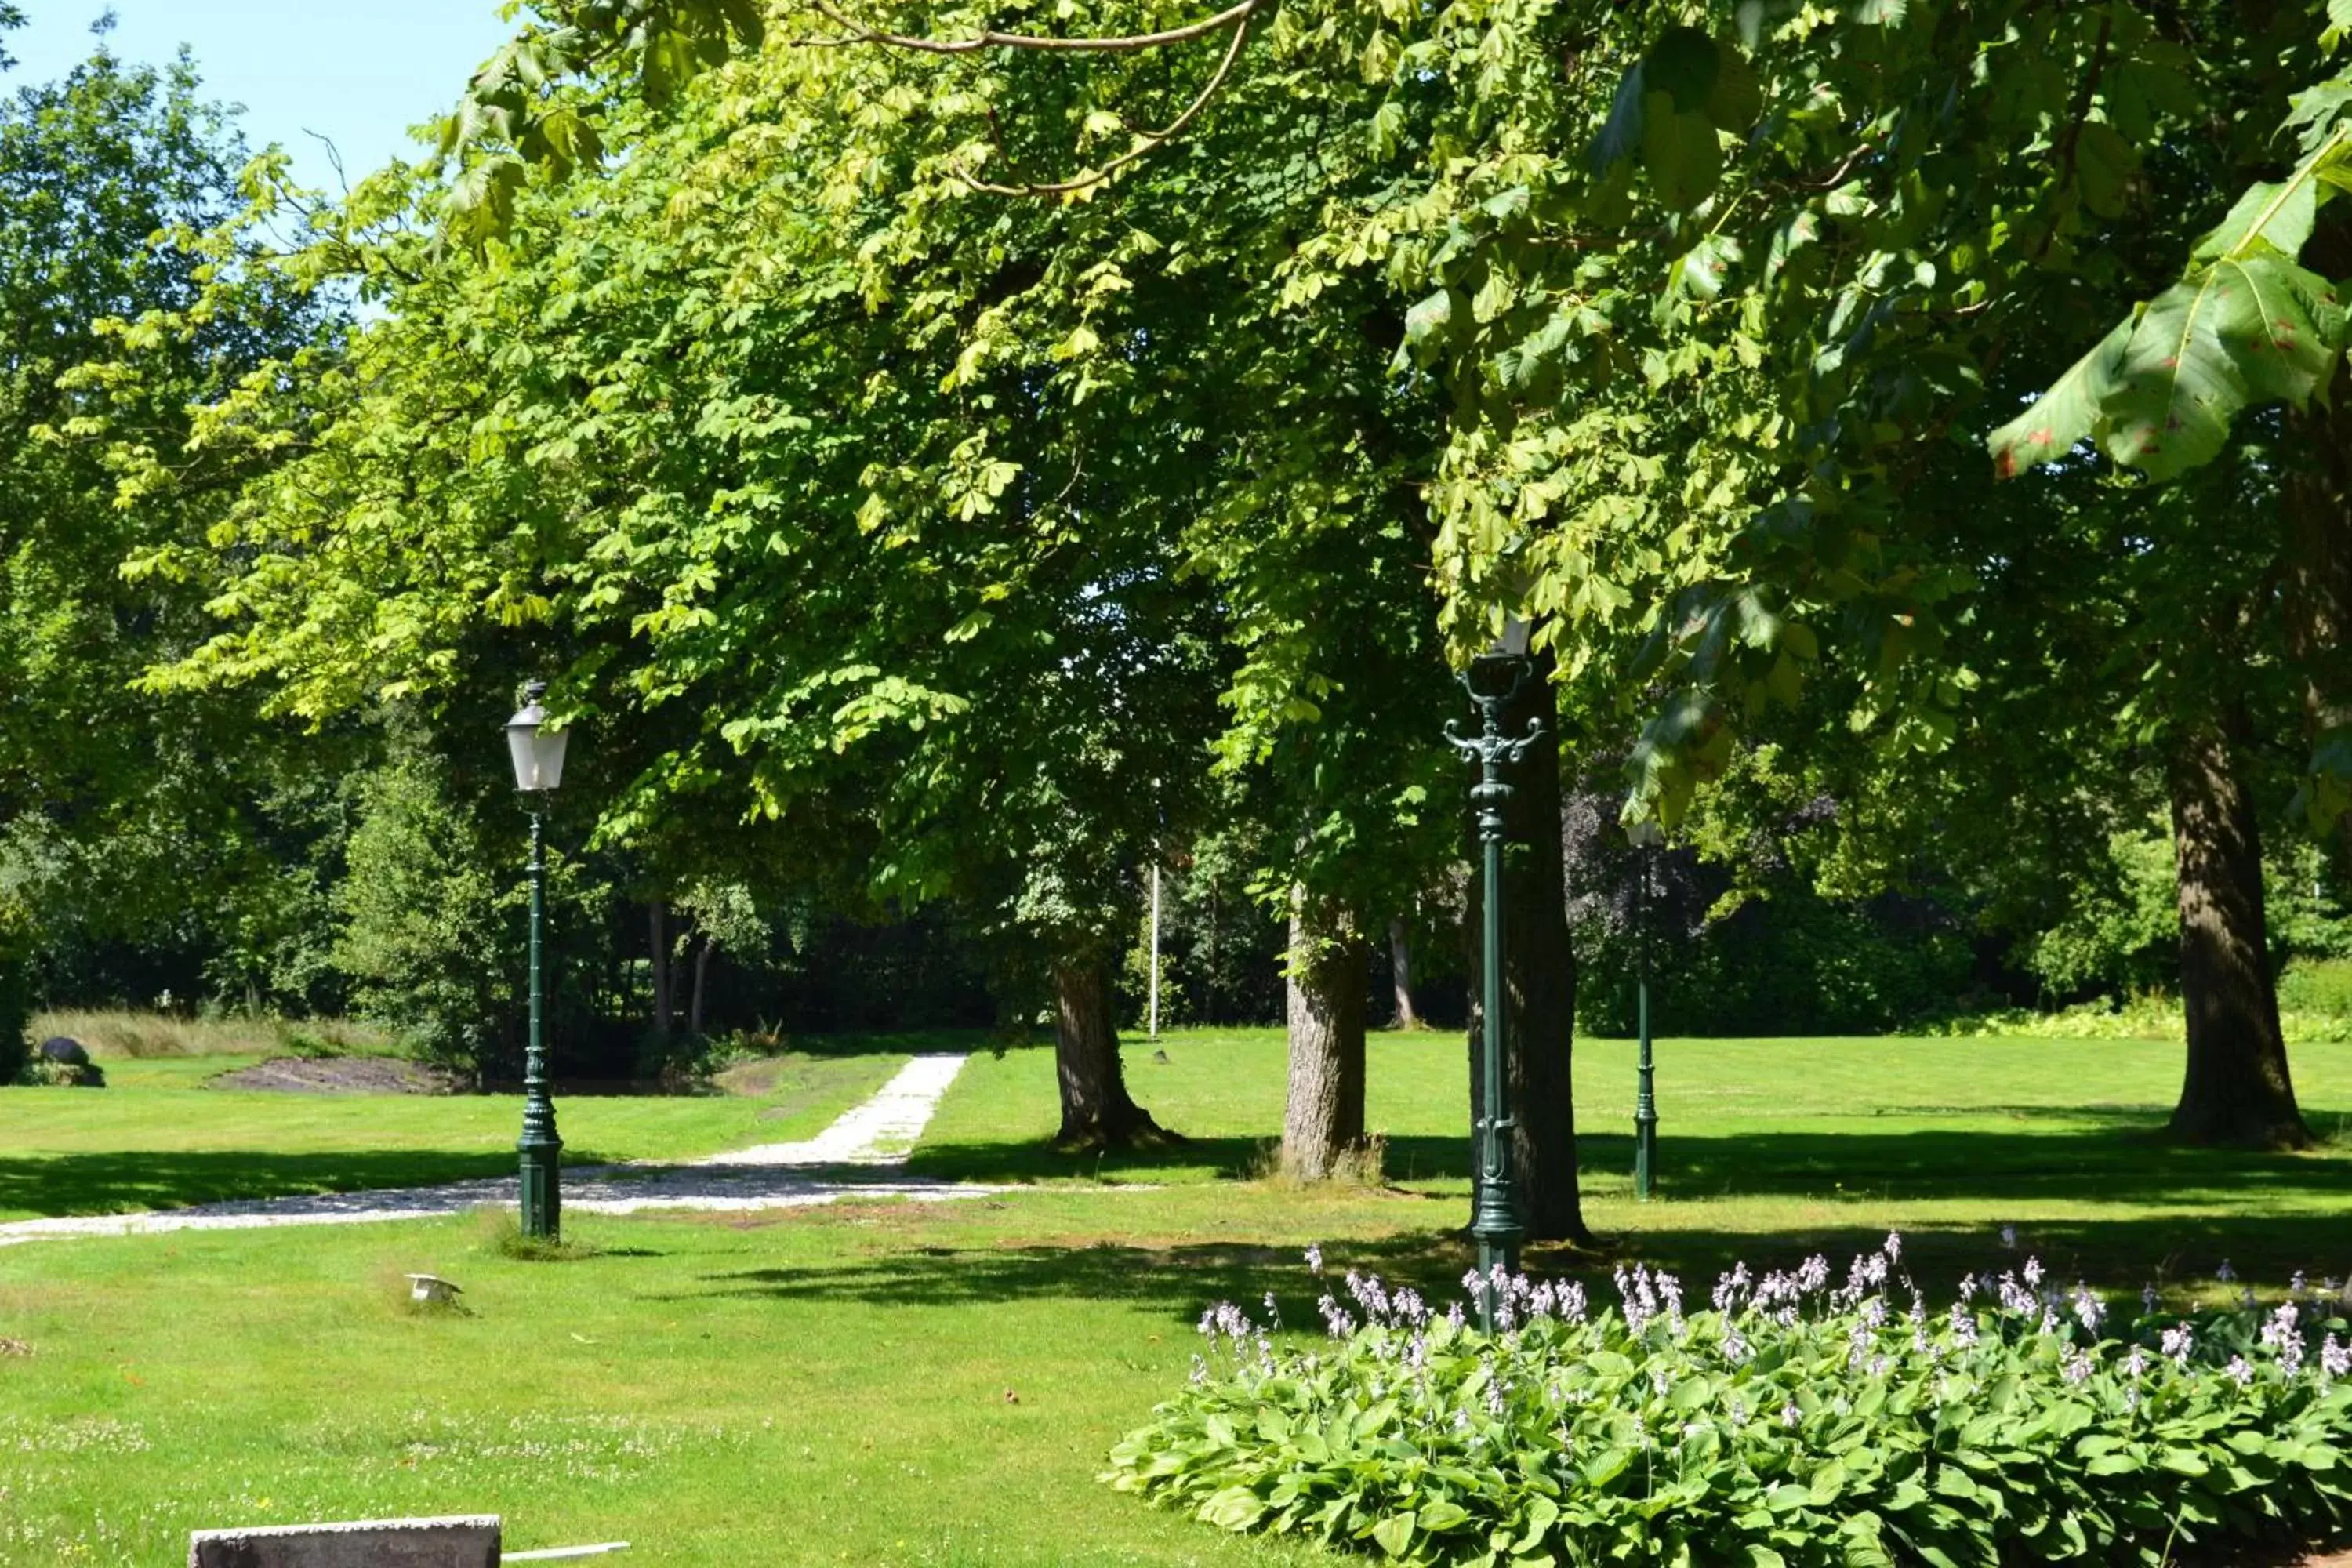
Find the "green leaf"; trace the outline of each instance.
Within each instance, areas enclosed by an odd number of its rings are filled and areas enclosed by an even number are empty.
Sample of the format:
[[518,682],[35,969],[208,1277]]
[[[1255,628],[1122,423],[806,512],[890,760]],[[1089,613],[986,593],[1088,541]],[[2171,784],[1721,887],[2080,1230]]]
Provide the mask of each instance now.
[[1234,1486],[1218,1490],[1199,1507],[1198,1517],[1205,1522],[1236,1532],[1247,1531],[1255,1525],[1266,1511],[1265,1504],[1248,1487]]
[[1721,153],[1716,127],[1703,111],[1676,111],[1666,93],[1652,90],[1645,99],[1643,161],[1661,200],[1678,212],[1696,206],[1714,191],[1721,174]]
[[2316,181],[2310,177],[2298,177],[2284,183],[2259,183],[2246,190],[2220,226],[2204,236],[2192,253],[2192,260],[2210,260],[2235,253],[2259,239],[2290,257],[2298,255],[2314,227],[2316,206]]
[[2098,426],[2101,405],[2116,386],[2116,372],[2135,325],[2128,320],[2116,326],[2019,416],[1996,430],[1989,439],[1997,478],[2011,478],[2035,466],[2064,458],[2076,445],[2091,437]]
[[2331,376],[2343,332],[2344,316],[2328,284],[2274,253],[2217,263],[2160,295],[2146,308],[2116,368],[2117,384],[2102,402],[2103,446],[2110,457],[2162,480],[2209,460],[2222,448],[2233,417],[2252,403],[2275,400],[2305,403]]
[[2095,216],[2113,217],[2124,211],[2127,188],[2139,165],[2137,152],[2113,126],[2104,121],[2085,121],[2078,130],[2074,163],[2085,206]]
[[1454,1502],[1445,1499],[1421,1506],[1416,1511],[1415,1520],[1420,1529],[1426,1533],[1439,1534],[1459,1528],[1469,1517],[1468,1511]]
[[1410,1548],[1416,1523],[1414,1513],[1409,1511],[1382,1518],[1371,1527],[1371,1539],[1391,1557],[1402,1557]]

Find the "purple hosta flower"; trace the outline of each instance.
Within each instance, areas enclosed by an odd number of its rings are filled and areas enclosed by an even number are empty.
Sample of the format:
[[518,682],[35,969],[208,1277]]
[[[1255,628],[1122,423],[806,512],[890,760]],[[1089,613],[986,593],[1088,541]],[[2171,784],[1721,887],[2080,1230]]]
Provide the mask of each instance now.
[[1269,1321],[1272,1327],[1278,1331],[1281,1325],[1278,1305],[1275,1295],[1270,1289],[1263,1296],[1263,1303],[1269,1315]]
[[1860,1302],[1865,1295],[1883,1287],[1888,1277],[1888,1259],[1883,1252],[1854,1257],[1850,1268],[1848,1279],[1838,1298],[1847,1307]]
[[1192,1358],[1191,1383],[1195,1386],[1205,1384],[1209,1378],[1209,1367],[1204,1358],[1196,1353]]
[[1753,1349],[1741,1334],[1737,1325],[1726,1318],[1723,1321],[1721,1351],[1725,1361],[1734,1366],[1743,1365],[1753,1357]]
[[2021,1277],[2026,1286],[2038,1289],[2044,1277],[2044,1270],[2038,1258],[2028,1256],[2021,1270]]
[[2292,1273],[2289,1284],[2290,1294],[2299,1297],[2305,1295],[2307,1290],[2307,1276],[2304,1270],[2298,1269]]
[[2298,1325],[2299,1310],[2292,1301],[2281,1305],[2263,1326],[2260,1334],[2260,1342],[2275,1355],[2284,1372],[2291,1376],[2299,1372],[2305,1359],[2305,1350],[2304,1336]]
[[1528,1310],[1531,1320],[1543,1320],[1552,1316],[1557,1298],[1557,1289],[1551,1281],[1546,1280],[1535,1287],[1528,1300]]
[[2081,1348],[2069,1345],[2062,1361],[2062,1373],[2067,1384],[2078,1385],[2088,1381],[2094,1372],[2094,1365],[2089,1356]]
[[1454,1414],[1453,1427],[1457,1432],[1467,1432],[1470,1428],[1470,1420],[1467,1411],[1457,1407]]
[[1686,1339],[1688,1331],[1683,1313],[1683,1295],[1678,1278],[1671,1273],[1661,1271],[1654,1277],[1657,1289],[1664,1301],[1674,1336],[1678,1341]]
[[1902,1240],[1899,1233],[1890,1231],[1882,1247],[1885,1256],[1890,1264],[1899,1263],[1901,1255]]
[[1569,1282],[1559,1288],[1557,1299],[1557,1308],[1559,1317],[1568,1321],[1580,1324],[1585,1321],[1589,1309],[1586,1294],[1581,1283]]
[[1648,1433],[1645,1422],[1641,1415],[1637,1414],[1633,1417],[1633,1436],[1636,1444],[1646,1447],[1648,1439]]
[[1621,1265],[1615,1271],[1614,1280],[1621,1298],[1622,1310],[1629,1334],[1639,1337],[1658,1310],[1658,1303],[1646,1268],[1639,1265],[1630,1273]]
[[2164,1330],[2160,1338],[2160,1352],[2178,1365],[2186,1368],[2193,1350],[2193,1329],[2189,1323],[2183,1322],[2175,1328]]
[[1459,1331],[1465,1326],[1465,1317],[1462,1303],[1457,1300],[1449,1304],[1444,1319],[1453,1329]]
[[2327,1379],[2333,1380],[2352,1376],[2352,1347],[2339,1342],[2332,1331],[2323,1341],[2319,1360],[2321,1371]]
[[2038,1300],[2032,1291],[2019,1281],[2013,1273],[2004,1272],[2000,1278],[1996,1292],[2003,1310],[2021,1315],[2032,1312],[2038,1305]]
[[1353,1317],[1339,1307],[1334,1298],[1327,1292],[1318,1301],[1318,1310],[1326,1323],[1329,1337],[1336,1340],[1347,1339],[1353,1331],[1355,1323]]
[[2153,1315],[2160,1300],[2159,1293],[2152,1282],[2144,1285],[2141,1300],[2144,1315]]
[[1742,1261],[1736,1264],[1732,1270],[1720,1276],[1711,1297],[1713,1306],[1718,1313],[1728,1313],[1743,1293],[1749,1289],[1753,1281],[1747,1265]]
[[1801,1424],[1802,1414],[1798,1405],[1793,1400],[1784,1404],[1780,1413],[1780,1420],[1783,1426],[1792,1428]]
[[2230,1283],[2235,1281],[2237,1276],[2229,1259],[2225,1258],[2221,1261],[2214,1277],[2221,1283]]
[[2079,1281],[2071,1299],[2074,1317],[2086,1331],[2095,1336],[2099,1332],[2106,1315],[2106,1310],[2100,1299]]
[[1728,1414],[1730,1421],[1735,1428],[1744,1426],[1748,1420],[1749,1413],[1742,1402],[1734,1397],[1728,1403]]
[[2233,1356],[2224,1370],[2227,1374],[2242,1388],[2250,1384],[2255,1375],[2254,1368],[2242,1356]]
[[1216,1309],[1213,1306],[1204,1310],[1197,1325],[1197,1331],[1203,1338],[1213,1339],[1217,1331]]
[[1671,1386],[1671,1378],[1664,1370],[1654,1368],[1649,1373],[1654,1397],[1664,1400]]
[[1868,1374],[1874,1378],[1883,1378],[1890,1366],[1890,1361],[1887,1356],[1882,1354],[1872,1357],[1868,1368]]
[[1913,1321],[1911,1346],[1914,1354],[1932,1361],[1937,1358],[1937,1349],[1928,1338],[1924,1321]]
[[1801,1293],[1808,1294],[1817,1293],[1825,1288],[1829,1279],[1830,1270],[1826,1257],[1817,1254],[1808,1258],[1801,1266],[1796,1275],[1796,1284]]
[[1306,1249],[1304,1255],[1305,1260],[1311,1272],[1319,1276],[1323,1269],[1324,1257],[1319,1244],[1310,1244]]
[[2142,1403],[2142,1394],[2138,1386],[2135,1385],[2126,1388],[2125,1394],[2125,1402],[2127,1412],[2137,1413]]
[[2000,1237],[2002,1247],[2014,1250],[2020,1242],[2017,1227],[2012,1224],[2004,1224],[2000,1228]]
[[1955,1303],[1950,1311],[1950,1332],[1954,1343],[1963,1349],[1974,1348],[1979,1342],[1979,1323],[1976,1315],[1960,1303]]
[[1417,1373],[1425,1369],[1427,1359],[1427,1343],[1424,1336],[1415,1332],[1408,1341],[1404,1353],[1404,1363],[1408,1370]]
[[2045,1306],[2041,1315],[2036,1331],[2038,1334],[2044,1336],[2054,1334],[2059,1325],[2059,1319],[2054,1310]]
[[2128,1352],[2123,1364],[2124,1370],[2127,1376],[2136,1383],[2145,1375],[2149,1364],[2145,1348],[2135,1344]]
[[1418,1330],[1425,1327],[1431,1319],[1432,1314],[1424,1300],[1417,1291],[1409,1287],[1397,1291],[1391,1299],[1391,1307],[1396,1318],[1401,1324]]
[[1977,1276],[1972,1272],[1963,1277],[1958,1286],[1958,1296],[1961,1302],[1971,1302],[1981,1288]]
[[1870,1358],[1873,1342],[1870,1326],[1865,1320],[1857,1319],[1849,1329],[1849,1367],[1853,1370],[1861,1370]]
[[1494,1362],[1489,1358],[1482,1360],[1481,1366],[1487,1379],[1485,1394],[1486,1405],[1490,1415],[1496,1418],[1502,1417],[1506,1411],[1506,1403],[1503,1390],[1496,1375]]
[[1873,1331],[1882,1328],[1885,1324],[1888,1315],[1886,1303],[1883,1298],[1874,1296],[1862,1303],[1860,1310],[1861,1321]]
[[1389,1326],[1393,1322],[1391,1300],[1378,1277],[1360,1275],[1351,1268],[1345,1277],[1346,1287],[1363,1313],[1367,1322]]

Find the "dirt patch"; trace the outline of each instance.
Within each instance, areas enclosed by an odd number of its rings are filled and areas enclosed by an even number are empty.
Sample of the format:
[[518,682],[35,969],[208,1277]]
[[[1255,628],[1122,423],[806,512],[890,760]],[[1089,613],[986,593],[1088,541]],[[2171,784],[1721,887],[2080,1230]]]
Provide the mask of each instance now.
[[451,1094],[458,1091],[461,1083],[454,1075],[414,1062],[379,1057],[310,1058],[277,1058],[208,1079],[210,1086],[226,1089],[305,1094]]

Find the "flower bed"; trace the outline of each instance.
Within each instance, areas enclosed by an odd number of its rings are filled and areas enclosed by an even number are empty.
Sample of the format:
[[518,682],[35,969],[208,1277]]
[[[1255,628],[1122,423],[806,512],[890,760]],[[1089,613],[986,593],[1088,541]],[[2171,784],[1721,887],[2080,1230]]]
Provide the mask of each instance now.
[[1615,1304],[1591,1310],[1580,1285],[1465,1276],[1465,1289],[1496,1290],[1496,1334],[1355,1272],[1321,1302],[1330,1343],[1297,1351],[1231,1304],[1209,1311],[1191,1387],[1114,1449],[1108,1481],[1227,1529],[1306,1535],[1413,1563],[1989,1565],[2033,1560],[2158,1563],[2230,1541],[2291,1543],[2337,1536],[2352,1522],[2352,1351],[2334,1281],[2274,1306],[2160,1315],[2153,1293],[2120,1331],[2093,1291],[2059,1289],[2031,1258],[1934,1310],[1902,1274],[1897,1237],[1837,1283],[1818,1256],[1792,1272],[1724,1276],[1706,1308],[1688,1310],[1673,1276],[1620,1269]]

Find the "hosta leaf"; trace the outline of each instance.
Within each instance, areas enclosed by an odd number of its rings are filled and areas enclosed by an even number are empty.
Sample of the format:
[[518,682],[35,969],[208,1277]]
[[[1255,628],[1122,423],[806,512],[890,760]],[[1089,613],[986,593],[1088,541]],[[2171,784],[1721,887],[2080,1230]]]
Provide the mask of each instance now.
[[1383,1518],[1373,1525],[1370,1534],[1373,1540],[1390,1557],[1402,1557],[1409,1549],[1415,1528],[1415,1519],[1412,1511]]

